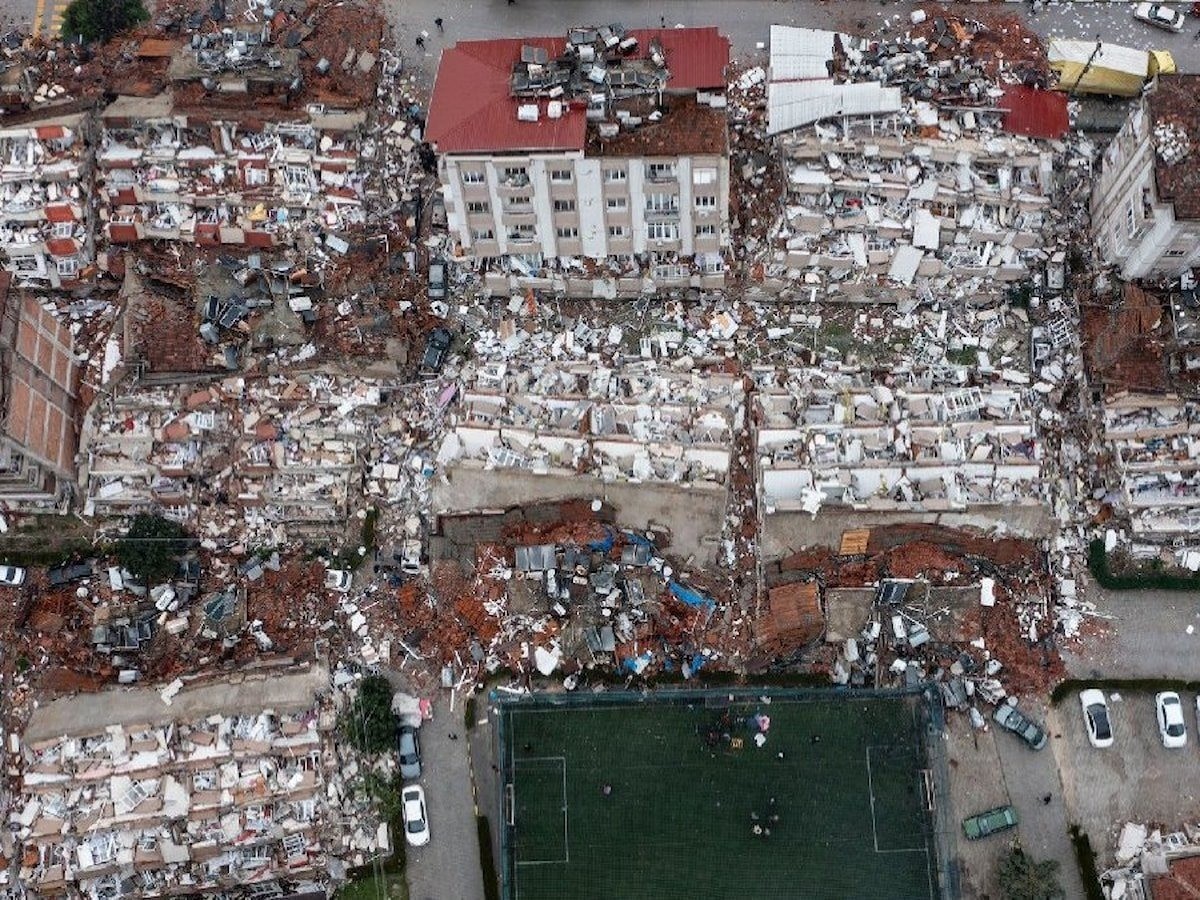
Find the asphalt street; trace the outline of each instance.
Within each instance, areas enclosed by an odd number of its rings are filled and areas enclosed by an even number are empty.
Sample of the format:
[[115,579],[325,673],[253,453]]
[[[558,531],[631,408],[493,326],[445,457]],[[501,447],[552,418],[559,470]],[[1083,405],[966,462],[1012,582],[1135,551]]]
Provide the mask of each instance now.
[[1063,655],[1070,675],[1078,678],[1101,677],[1166,677],[1194,679],[1197,673],[1196,660],[1200,647],[1200,595],[1186,592],[1154,591],[1106,592],[1091,584],[1087,595],[1095,604],[1106,625],[1104,634],[1088,638],[1081,649],[1065,649]]

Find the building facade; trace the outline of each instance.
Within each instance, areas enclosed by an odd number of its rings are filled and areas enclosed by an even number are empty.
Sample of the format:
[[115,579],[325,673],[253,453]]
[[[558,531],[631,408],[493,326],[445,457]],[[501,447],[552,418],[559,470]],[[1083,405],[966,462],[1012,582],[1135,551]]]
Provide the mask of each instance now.
[[722,287],[728,246],[729,165],[724,86],[730,44],[712,28],[624,32],[616,27],[573,30],[567,37],[461,42],[443,54],[429,115],[427,136],[440,154],[439,169],[449,228],[460,256],[485,261],[485,282],[497,294],[516,287],[548,288],[594,296],[620,296],[673,287]]
[[1164,75],[1141,101],[1104,154],[1102,168],[1091,198],[1093,234],[1105,262],[1119,267],[1124,279],[1173,278],[1200,263],[1200,171],[1190,157],[1193,144],[1200,136],[1200,76]]

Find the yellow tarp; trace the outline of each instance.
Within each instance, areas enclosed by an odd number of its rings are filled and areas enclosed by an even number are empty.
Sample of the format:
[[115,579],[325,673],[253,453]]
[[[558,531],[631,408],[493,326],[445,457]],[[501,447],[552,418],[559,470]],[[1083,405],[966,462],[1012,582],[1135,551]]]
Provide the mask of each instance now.
[[1150,74],[1152,77],[1160,74],[1174,74],[1178,71],[1176,65],[1169,51],[1160,50],[1158,51],[1150,51]]
[[1067,60],[1051,61],[1050,66],[1058,75],[1058,83],[1055,89],[1080,93],[1090,93],[1132,97],[1140,93],[1145,80],[1142,76],[1129,72],[1106,68],[1094,65],[1085,72],[1085,64]]

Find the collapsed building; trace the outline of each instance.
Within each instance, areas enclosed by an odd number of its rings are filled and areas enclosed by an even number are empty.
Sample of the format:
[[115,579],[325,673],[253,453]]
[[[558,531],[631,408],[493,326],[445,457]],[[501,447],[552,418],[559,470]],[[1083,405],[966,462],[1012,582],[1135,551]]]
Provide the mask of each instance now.
[[0,128],[0,262],[20,286],[53,289],[71,287],[86,277],[94,256],[92,205],[86,200],[90,196],[92,157],[88,148],[91,119],[86,113],[24,116],[28,121]]
[[967,60],[934,58],[940,42],[915,35],[893,42],[869,42],[833,31],[772,26],[767,131],[774,136],[788,181],[783,214],[775,235],[783,245],[767,264],[767,287],[783,290],[797,281],[832,298],[879,302],[920,293],[921,286],[941,278],[955,277],[964,296],[995,294],[1008,282],[1028,280],[1049,258],[1047,233],[1053,222],[1056,154],[1044,138],[1058,138],[1067,131],[1066,97],[1019,84],[1001,85]]
[[484,286],[495,295],[526,288],[557,291],[580,297],[629,297],[660,290],[723,287],[729,238],[729,145],[724,91],[731,44],[713,28],[630,30],[615,25],[572,29],[567,36],[461,42],[443,52],[430,105],[426,137],[440,154],[439,171],[456,255],[483,262]]
[[1200,175],[1191,156],[1194,142],[1200,137],[1200,102],[1197,98],[1200,76],[1162,74],[1134,109],[1104,153],[1102,167],[1092,193],[1092,234],[1105,262],[1119,268],[1122,279],[1174,278],[1200,263]]
[[[255,898],[325,896],[332,872],[346,870],[339,856],[388,846],[387,831],[353,834],[343,808],[345,792],[332,739],[334,718],[328,704],[298,694],[313,681],[309,673],[278,673],[269,689],[261,674],[242,685],[251,695],[268,697],[269,709],[252,709],[252,699],[229,703],[229,685],[208,685],[181,693],[178,683],[159,693],[149,689],[85,701],[119,705],[113,725],[96,724],[97,716],[82,710],[63,732],[50,733],[36,715],[11,762],[21,768],[21,792],[14,800],[10,827],[19,849],[19,884],[39,895],[111,900],[117,898],[216,893],[236,888]],[[72,698],[57,703],[82,703]]]

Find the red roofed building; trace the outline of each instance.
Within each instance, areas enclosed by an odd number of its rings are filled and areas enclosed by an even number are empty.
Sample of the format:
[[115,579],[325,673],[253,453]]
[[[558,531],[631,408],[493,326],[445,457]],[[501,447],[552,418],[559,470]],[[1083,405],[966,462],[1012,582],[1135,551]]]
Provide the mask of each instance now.
[[438,152],[448,224],[463,256],[504,261],[485,281],[495,294],[505,294],[514,288],[549,286],[564,261],[581,257],[612,260],[618,264],[599,278],[566,277],[566,291],[593,297],[642,294],[648,276],[657,288],[723,286],[728,233],[728,139],[724,91],[731,44],[714,28],[632,30],[610,27],[572,29],[566,36],[460,42],[443,53],[429,110],[425,135]]

